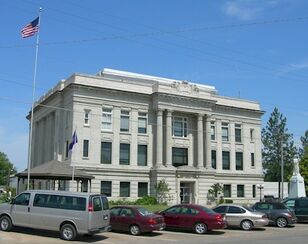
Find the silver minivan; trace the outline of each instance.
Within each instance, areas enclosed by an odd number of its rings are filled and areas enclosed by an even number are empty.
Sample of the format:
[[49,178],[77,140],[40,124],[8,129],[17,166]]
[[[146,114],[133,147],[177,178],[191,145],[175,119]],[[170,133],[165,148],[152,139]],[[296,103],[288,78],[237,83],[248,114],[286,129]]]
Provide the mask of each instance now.
[[102,231],[110,231],[110,215],[107,197],[103,195],[91,193],[70,192],[60,191],[30,190],[20,194],[9,203],[0,204],[0,230],[9,231],[14,226],[19,226],[26,227],[49,230],[60,231],[61,238],[65,240],[74,240],[78,234],[86,234],[90,235]]

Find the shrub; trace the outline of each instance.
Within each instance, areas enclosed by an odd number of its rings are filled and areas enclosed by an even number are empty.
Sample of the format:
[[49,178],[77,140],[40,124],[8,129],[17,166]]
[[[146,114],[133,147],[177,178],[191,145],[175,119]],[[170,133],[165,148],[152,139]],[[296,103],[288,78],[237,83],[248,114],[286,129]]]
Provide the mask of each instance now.
[[234,203],[233,202],[233,200],[231,199],[225,199],[225,203],[230,204]]
[[155,197],[146,195],[147,196],[143,196],[143,197],[136,200],[135,203],[137,205],[154,205],[158,203],[157,199]]

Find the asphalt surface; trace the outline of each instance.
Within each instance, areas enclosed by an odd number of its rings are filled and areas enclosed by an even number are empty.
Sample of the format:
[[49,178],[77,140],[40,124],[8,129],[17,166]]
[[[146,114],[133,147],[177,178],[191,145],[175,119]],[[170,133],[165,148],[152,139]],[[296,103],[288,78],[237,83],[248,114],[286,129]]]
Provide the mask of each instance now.
[[[308,243],[308,224],[296,224],[295,226],[281,229],[276,227],[259,228],[251,231],[243,231],[239,229],[228,229],[215,231],[202,235],[198,235],[190,232],[176,231],[164,231],[156,232],[139,236],[132,236],[128,234],[111,232],[98,234],[91,237],[79,236],[76,241],[70,242],[71,243],[104,243],[108,244],[115,243],[131,243],[135,244],[142,243],[152,244],[163,243],[191,243],[218,244],[222,243],[235,244],[262,244],[303,244]],[[57,232],[44,231],[40,230],[24,228],[15,228],[10,232],[4,232],[0,231],[0,243],[3,244],[29,244],[47,244],[68,243],[68,242],[61,240]]]

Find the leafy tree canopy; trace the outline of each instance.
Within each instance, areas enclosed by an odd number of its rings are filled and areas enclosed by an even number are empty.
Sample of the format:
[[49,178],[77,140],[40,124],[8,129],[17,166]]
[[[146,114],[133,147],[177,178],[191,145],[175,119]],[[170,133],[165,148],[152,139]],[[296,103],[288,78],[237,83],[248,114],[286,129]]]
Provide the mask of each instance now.
[[301,157],[299,167],[300,165],[300,173],[303,178],[304,178],[305,184],[306,195],[308,195],[308,130],[306,130],[305,135],[301,137],[302,147],[301,149],[300,147],[300,155]]
[[270,117],[265,128],[262,129],[262,138],[263,148],[262,152],[263,160],[263,166],[265,174],[265,181],[281,181],[281,156],[283,151],[284,169],[284,180],[288,181],[292,175],[293,169],[293,162],[294,158],[297,153],[297,149],[294,145],[293,136],[288,130],[286,126],[287,124],[287,119],[279,112],[278,108],[275,108]]
[[308,130],[306,130],[305,135],[300,138],[302,146],[299,150],[300,157],[302,157],[306,148],[308,147]]
[[0,152],[0,185],[8,185],[9,181],[9,175],[17,172],[15,167],[13,165],[9,160],[7,156],[7,155],[2,152]]

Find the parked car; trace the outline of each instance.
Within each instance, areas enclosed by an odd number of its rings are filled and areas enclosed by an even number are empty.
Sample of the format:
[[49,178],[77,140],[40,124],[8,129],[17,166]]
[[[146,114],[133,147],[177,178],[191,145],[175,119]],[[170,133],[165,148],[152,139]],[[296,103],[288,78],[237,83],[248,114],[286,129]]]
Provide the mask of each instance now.
[[4,231],[10,231],[13,226],[18,226],[49,230],[60,231],[61,238],[65,240],[74,240],[78,234],[91,234],[102,231],[107,231],[110,229],[109,222],[110,221],[108,200],[105,196],[91,193],[68,192],[54,191],[33,190],[29,191],[26,191],[20,194],[9,203],[0,204],[0,229]]
[[279,227],[281,228],[286,227],[293,224],[297,222],[297,219],[295,215],[293,210],[289,209],[285,204],[277,202],[257,202],[250,208],[256,211],[261,212],[266,214],[270,221],[270,224],[274,224]]
[[250,230],[255,227],[261,227],[266,226],[269,222],[269,220],[265,214],[260,212],[255,212],[252,210],[248,208],[237,205],[231,204],[222,204],[212,209],[216,212],[225,215],[227,227],[239,227],[243,229],[244,230]]
[[308,197],[303,197],[299,198],[293,198],[287,199],[282,201],[286,206],[290,208],[294,211],[296,216],[298,220],[298,222],[308,222]]
[[157,230],[163,230],[165,227],[165,223],[163,217],[159,215],[153,213],[149,211],[142,207],[132,206],[117,206],[110,209],[110,219],[111,229],[115,231],[127,231],[133,235],[138,235],[144,232],[151,232]]
[[176,205],[169,208],[158,213],[163,216],[166,224],[166,228],[183,229],[192,230],[198,234],[202,234],[208,231],[215,229],[221,229],[225,228],[225,221],[223,216],[206,207],[200,205],[190,204],[183,204],[179,205]]

